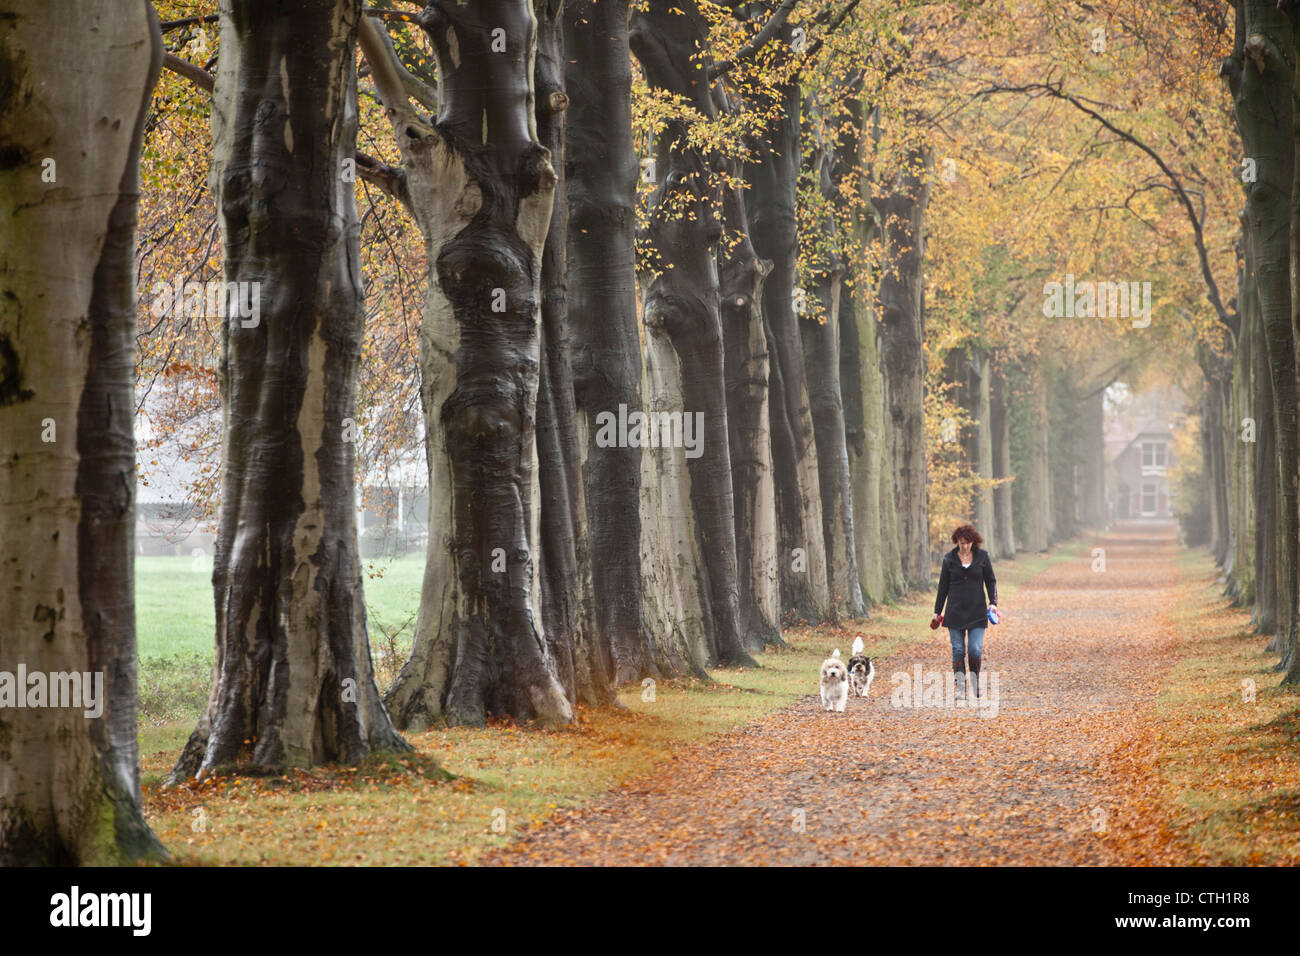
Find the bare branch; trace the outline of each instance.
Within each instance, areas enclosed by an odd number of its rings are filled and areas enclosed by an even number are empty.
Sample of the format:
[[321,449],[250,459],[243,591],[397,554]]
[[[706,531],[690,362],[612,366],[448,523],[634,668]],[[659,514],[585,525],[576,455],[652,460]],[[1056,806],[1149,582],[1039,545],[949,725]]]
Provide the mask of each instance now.
[[214,90],[214,77],[199,66],[170,53],[164,53],[163,66],[175,73],[187,79],[196,86],[210,93]]
[[407,72],[397,56],[385,29],[380,21],[369,17],[362,17],[358,34],[358,42],[370,66],[376,89],[395,128],[409,122],[427,125],[425,121],[410,104],[406,84],[402,78],[402,73]]
[[187,18],[161,22],[159,26],[162,33],[166,33],[170,31],[181,27],[206,23],[216,22],[219,18],[219,14],[211,14],[211,15],[187,17]]
[[371,184],[409,208],[410,201],[405,172],[399,167],[387,164],[358,150],[356,154],[356,169],[358,177]]
[[[402,63],[387,29],[380,28],[377,32],[387,51],[389,59],[394,65],[406,95],[416,100],[435,117],[438,110],[438,96],[435,90],[408,70]],[[419,22],[413,17],[401,17],[408,22]],[[372,72],[375,65],[371,64]]]
[[1192,229],[1203,278],[1207,288],[1207,298],[1214,308],[1219,320],[1235,335],[1239,326],[1240,318],[1237,312],[1228,310],[1223,302],[1210,264],[1204,240],[1202,219],[1197,213],[1191,197],[1178,176],[1156,151],[1132,133],[1117,126],[1104,116],[1089,106],[1080,98],[1064,92],[1058,84],[1032,83],[1021,86],[995,86],[980,91],[975,95],[982,96],[997,93],[1045,94],[1066,102],[1090,117],[1107,130],[1142,151],[1154,161],[1172,185],[1172,189],[1185,211]]
[[[373,157],[359,151],[355,154],[357,175],[364,180],[376,186],[405,205],[409,203],[405,175],[401,169],[384,163]],[[213,92],[214,76],[196,65],[172,54],[165,54],[163,65],[170,70],[187,79],[197,87],[209,93]]]

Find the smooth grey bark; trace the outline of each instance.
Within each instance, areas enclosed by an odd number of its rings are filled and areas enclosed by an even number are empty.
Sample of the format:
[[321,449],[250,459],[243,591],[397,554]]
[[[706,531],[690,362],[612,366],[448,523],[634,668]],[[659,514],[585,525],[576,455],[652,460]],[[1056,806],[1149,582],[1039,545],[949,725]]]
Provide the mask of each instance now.
[[548,149],[558,178],[549,229],[542,256],[541,299],[542,337],[537,414],[538,462],[541,520],[540,572],[543,621],[550,651],[556,662],[558,675],[571,700],[594,706],[611,704],[615,698],[609,679],[612,658],[608,641],[596,625],[596,607],[571,358],[572,350],[568,318],[566,241],[568,224],[565,177],[567,95],[564,90],[563,0],[535,0],[538,34],[535,62],[535,107],[539,142]]
[[998,548],[993,554],[996,559],[1014,559],[1017,547],[1014,533],[1011,482],[1003,479],[1012,478],[1010,418],[1006,394],[1007,387],[1004,374],[997,361],[993,361],[991,365],[990,384],[990,429],[993,452],[992,477],[1000,482],[993,488],[993,525]]
[[1276,564],[1273,557],[1277,550],[1276,504],[1277,500],[1277,469],[1275,463],[1272,386],[1262,322],[1259,316],[1257,298],[1254,294],[1253,270],[1250,266],[1253,244],[1247,232],[1246,241],[1248,282],[1252,292],[1249,299],[1252,333],[1252,357],[1253,371],[1252,404],[1256,426],[1255,464],[1254,473],[1255,529],[1254,566],[1256,570],[1256,596],[1252,623],[1258,633],[1273,636],[1276,632],[1277,581]]
[[1278,573],[1276,612],[1282,662],[1288,680],[1300,680],[1300,657],[1294,653],[1300,614],[1300,518],[1297,467],[1300,462],[1300,432],[1298,419],[1294,311],[1300,292],[1293,289],[1293,233],[1297,229],[1293,92],[1296,80],[1294,31],[1287,12],[1269,0],[1243,0],[1245,40],[1235,56],[1242,57],[1240,81],[1235,90],[1236,113],[1246,155],[1256,159],[1256,177],[1247,192],[1246,222],[1253,246],[1254,285],[1266,346],[1272,389],[1277,478],[1276,520],[1279,526],[1276,566]]
[[1009,405],[1020,403],[1021,422],[1012,432],[1013,460],[1022,463],[1012,487],[1017,521],[1014,531],[1015,539],[1023,551],[1042,552],[1048,548],[1050,500],[1048,473],[1048,459],[1046,390],[1041,367],[1034,363],[1019,369],[1016,376],[1018,387],[1009,394]]
[[1231,505],[1235,530],[1233,568],[1228,591],[1237,606],[1249,607],[1254,604],[1256,593],[1255,541],[1256,537],[1255,480],[1255,449],[1258,442],[1257,424],[1246,434],[1245,424],[1254,419],[1253,399],[1256,338],[1255,321],[1243,270],[1239,275],[1238,297],[1240,322],[1234,350],[1230,382],[1230,407],[1225,432],[1232,468]]
[[1105,463],[1104,440],[1104,388],[1092,388],[1077,406],[1078,416],[1076,433],[1077,441],[1076,455],[1078,460],[1079,510],[1080,521],[1085,528],[1099,529],[1105,524]]
[[[845,430],[845,418],[840,374],[839,327],[845,265],[839,252],[834,251],[840,239],[834,217],[827,215],[819,225],[826,252],[825,256],[808,255],[814,263],[810,299],[816,304],[799,317],[799,333],[808,384],[808,393],[817,457],[830,616],[834,619],[859,619],[866,615],[859,573],[851,472]],[[809,187],[817,190],[832,209],[838,197],[843,168],[833,162],[834,153],[820,142],[814,149]],[[805,112],[816,121],[818,105],[811,99]],[[832,170],[837,168],[841,175],[833,177]]]
[[[950,376],[960,386],[957,393],[972,424],[962,430],[961,443],[965,459],[974,475],[985,482],[991,482],[993,475],[993,447],[990,426],[990,365],[987,351],[978,345],[973,344],[954,349],[948,358]],[[983,547],[993,554],[998,553],[997,530],[993,518],[992,486],[985,485],[974,492],[971,503],[974,524],[984,538]]]
[[[802,153],[800,141],[801,92],[797,77],[790,77],[774,84],[775,117],[751,143],[753,160],[745,165],[745,200],[755,252],[774,265],[764,284],[762,306],[771,359],[769,378],[769,425],[771,432],[783,612],[808,621],[818,621],[828,615],[830,604],[816,445],[796,309],[797,302],[806,300],[807,290],[795,290],[798,237],[796,212],[798,179]],[[783,26],[772,43],[791,45],[792,28]]]
[[[142,816],[137,735],[137,677],[134,599],[135,464],[134,427],[135,251],[142,129],[163,56],[157,21],[150,4],[75,0],[56,10],[40,1],[10,0],[0,16],[0,404],[0,565],[7,583],[0,591],[0,671],[42,673],[49,683],[39,699],[30,683],[15,688],[33,706],[0,708],[0,865],[114,865],[168,856]],[[80,700],[54,701],[56,674],[74,674],[87,683]]]
[[728,437],[731,460],[741,635],[746,647],[753,651],[769,645],[783,646],[775,510],[775,494],[769,422],[769,383],[770,353],[763,323],[762,290],[772,263],[757,256],[752,244],[741,190],[724,186],[722,238],[718,248],[719,289],[723,330]]
[[216,657],[210,702],[171,773],[172,782],[230,769],[258,773],[335,761],[357,763],[370,752],[409,750],[381,703],[373,676],[353,507],[355,450],[346,433],[355,416],[356,380],[363,326],[363,294],[359,265],[359,228],[353,182],[343,172],[354,156],[357,121],[354,58],[360,0],[296,0],[291,10],[270,10],[251,0],[224,0],[220,6],[222,50],[212,105],[214,153],[211,181],[222,224],[224,280],[258,290],[259,307],[250,317],[229,308],[222,324],[222,493],[213,575],[216,609]]
[[[644,325],[649,346],[668,344],[674,356],[661,347],[658,352],[665,364],[676,366],[683,415],[704,416],[701,454],[687,457],[690,500],[701,560],[697,571],[712,663],[730,666],[755,664],[744,647],[740,621],[734,498],[728,432],[723,340],[716,245],[721,237],[721,193],[708,158],[689,142],[685,122],[671,118],[656,135],[654,161],[657,181],[646,230],[647,258],[643,270]],[[635,12],[630,41],[650,87],[682,95],[705,117],[715,117],[715,105],[707,85],[707,27],[695,4],[665,0],[650,0],[646,8]],[[685,455],[685,449],[660,448],[649,454]]]
[[540,611],[540,582],[533,563],[541,540],[535,426],[540,355],[542,249],[549,229],[556,178],[548,152],[535,135],[533,58],[536,50],[536,23],[529,0],[498,0],[470,5],[431,3],[416,19],[435,52],[439,83],[437,116],[430,123],[411,105],[378,22],[366,19],[360,40],[403,156],[405,200],[425,238],[428,284],[421,334],[422,388],[430,478],[429,549],[413,650],[386,698],[400,726],[419,729],[435,721],[481,726],[490,713],[551,726],[572,722],[573,712],[544,632]]
[[923,296],[924,227],[929,191],[925,175],[931,161],[925,147],[909,149],[892,190],[874,200],[881,216],[884,238],[883,269],[877,294],[881,306],[882,356],[891,442],[890,452],[903,574],[909,588],[929,585],[930,567],[926,447],[924,417],[924,341]]
[[1078,462],[1077,444],[1074,437],[1078,406],[1076,392],[1065,372],[1049,359],[1043,366],[1046,374],[1048,474],[1049,512],[1050,518],[1049,545],[1072,537],[1078,530],[1077,485],[1076,478]]
[[573,345],[572,360],[577,407],[586,433],[583,472],[598,629],[610,646],[612,678],[617,686],[656,674],[649,625],[643,610],[641,502],[642,460],[641,449],[597,446],[597,414],[642,407],[642,359],[637,317],[635,241],[635,197],[637,165],[632,139],[628,0],[568,0],[563,11],[567,93],[565,187],[569,215],[567,241],[568,309]]
[[[895,524],[890,446],[881,363],[881,331],[876,318],[876,277],[865,270],[854,272],[851,258],[843,277],[838,327],[840,379],[846,446],[851,476],[855,547],[864,603],[890,601],[904,589]],[[833,177],[843,186],[846,181],[856,180],[858,203],[845,212],[850,240],[863,250],[871,245],[880,227],[870,200],[871,182],[863,169],[868,115],[859,96],[850,94],[845,101],[850,120],[842,125],[835,146]]]

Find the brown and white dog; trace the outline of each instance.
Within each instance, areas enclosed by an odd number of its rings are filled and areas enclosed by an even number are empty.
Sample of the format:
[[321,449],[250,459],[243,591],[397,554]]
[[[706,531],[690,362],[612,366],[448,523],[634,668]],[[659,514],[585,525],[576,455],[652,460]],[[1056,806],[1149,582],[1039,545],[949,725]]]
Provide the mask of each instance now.
[[839,650],[835,649],[830,658],[826,659],[821,666],[820,689],[822,705],[826,711],[844,712],[848,697],[848,671],[841,659]]
[[868,696],[871,683],[874,678],[874,666],[870,658],[863,654],[864,644],[861,637],[856,637],[852,649],[852,656],[848,664],[848,670],[850,685],[854,695],[864,698]]

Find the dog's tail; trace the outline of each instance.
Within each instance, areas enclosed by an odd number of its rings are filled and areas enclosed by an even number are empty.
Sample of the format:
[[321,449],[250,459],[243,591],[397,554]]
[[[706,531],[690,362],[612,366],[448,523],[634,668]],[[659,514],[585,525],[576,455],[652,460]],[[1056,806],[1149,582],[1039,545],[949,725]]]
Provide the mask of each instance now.
[[857,656],[861,655],[864,649],[864,643],[861,637],[859,636],[855,638],[852,648],[852,655]]
[[833,652],[831,656],[834,660],[840,660],[840,653],[837,647]]

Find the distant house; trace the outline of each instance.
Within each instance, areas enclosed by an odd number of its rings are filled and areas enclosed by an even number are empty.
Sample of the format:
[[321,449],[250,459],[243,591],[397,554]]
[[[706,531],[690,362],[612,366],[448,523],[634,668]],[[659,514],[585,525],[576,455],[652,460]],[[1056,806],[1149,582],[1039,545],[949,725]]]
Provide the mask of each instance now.
[[136,552],[140,555],[165,555],[212,558],[216,516],[206,517],[190,498],[190,489],[200,477],[200,469],[194,457],[186,458],[172,442],[151,447],[154,431],[146,418],[137,422]]
[[1173,516],[1169,473],[1172,463],[1173,434],[1167,421],[1153,418],[1143,422],[1130,438],[1112,443],[1115,450],[1112,462],[1112,518],[1119,519],[1144,517],[1161,518]]
[[428,518],[427,467],[423,456],[410,455],[383,466],[375,466],[365,474],[365,507],[358,507],[357,526],[361,555],[366,558],[389,557],[415,552],[424,553],[428,539]]
[[[184,457],[172,442],[149,448],[153,433],[147,421],[138,422],[136,524],[136,550],[138,555],[162,555],[212,559],[218,516],[206,515],[191,499],[191,489],[201,476],[196,459]],[[357,530],[360,553],[363,558],[384,558],[415,552],[423,553],[427,543],[427,471],[423,457],[409,456],[384,467],[374,467],[365,475],[364,502],[360,488],[357,495]]]

